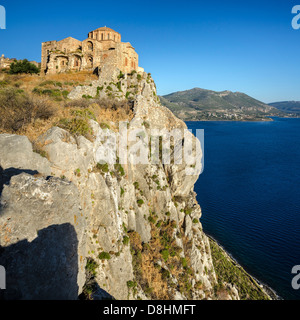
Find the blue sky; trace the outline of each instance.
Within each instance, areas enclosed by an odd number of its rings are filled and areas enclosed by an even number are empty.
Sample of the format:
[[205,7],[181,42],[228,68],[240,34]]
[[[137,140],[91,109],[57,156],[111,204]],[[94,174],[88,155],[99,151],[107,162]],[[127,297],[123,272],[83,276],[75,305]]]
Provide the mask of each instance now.
[[8,57],[40,61],[41,42],[52,40],[59,40],[69,36],[82,40],[86,38],[88,32],[105,25],[121,33],[122,41],[131,42],[139,55],[140,66],[144,67],[146,72],[150,71],[157,85],[159,95],[197,87],[218,91],[227,90],[244,92],[266,103],[285,100],[300,100],[300,78],[299,68],[300,30],[294,30],[291,26],[292,15],[291,10],[294,5],[300,5],[300,0],[246,1],[194,1],[190,0],[182,1],[157,0],[147,1],[93,1],[56,1],[22,1],[0,0],[0,4],[6,7],[7,30],[0,30],[0,54],[4,53]]

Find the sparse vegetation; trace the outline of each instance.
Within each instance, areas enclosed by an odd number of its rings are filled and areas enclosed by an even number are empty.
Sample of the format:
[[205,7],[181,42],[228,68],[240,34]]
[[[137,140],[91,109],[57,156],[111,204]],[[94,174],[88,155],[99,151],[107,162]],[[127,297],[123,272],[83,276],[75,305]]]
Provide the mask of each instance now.
[[0,91],[0,130],[3,132],[17,132],[21,130],[30,125],[38,120],[46,120],[50,118],[54,115],[55,109],[53,105],[47,100],[43,98],[36,97],[30,96],[26,93],[20,92],[16,89],[12,88],[6,88],[1,90]]
[[97,285],[95,279],[95,278],[97,274],[97,269],[99,265],[90,257],[88,257],[86,263],[85,269],[86,273],[86,280],[85,285],[84,285],[82,294],[78,297],[82,300],[92,300],[92,296],[95,291],[96,291]]
[[104,164],[98,163],[96,165],[96,169],[102,172],[103,173],[107,173],[109,172],[109,168],[107,163],[102,163]]
[[213,263],[215,270],[217,276],[218,284],[215,288],[215,294],[218,296],[219,291],[223,288],[223,282],[234,284],[237,288],[239,292],[240,298],[243,300],[268,300],[268,298],[250,275],[246,273],[244,269],[243,269],[227,256],[223,250],[218,246],[216,242],[210,239],[210,244],[211,252]]

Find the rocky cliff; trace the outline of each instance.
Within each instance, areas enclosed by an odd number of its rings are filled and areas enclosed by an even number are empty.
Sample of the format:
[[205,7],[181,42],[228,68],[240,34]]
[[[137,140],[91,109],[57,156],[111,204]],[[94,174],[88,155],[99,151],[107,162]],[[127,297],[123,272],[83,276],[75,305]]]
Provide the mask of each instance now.
[[[224,281],[216,274],[208,238],[204,233],[200,222],[201,210],[193,188],[201,170],[201,151],[196,164],[172,161],[164,162],[161,156],[164,152],[159,139],[156,145],[159,155],[156,161],[136,161],[144,158],[140,151],[128,153],[127,162],[124,153],[129,150],[141,149],[152,141],[155,129],[162,133],[162,140],[175,129],[187,135],[172,137],[170,147],[171,159],[181,158],[182,146],[191,141],[190,155],[196,155],[200,143],[190,132],[186,132],[186,125],[161,104],[156,94],[156,88],[150,74],[140,73],[123,74],[117,70],[102,70],[102,76],[88,86],[78,86],[69,95],[70,99],[108,98],[114,100],[129,100],[132,110],[132,118],[124,126],[129,131],[139,131],[138,138],[130,141],[122,152],[113,153],[113,146],[118,145],[125,135],[119,129],[119,122],[101,123],[90,116],[86,136],[58,124],[40,135],[33,145],[25,135],[0,134],[0,265],[5,266],[7,274],[7,290],[1,293],[4,299],[78,299],[101,299],[105,298],[128,299],[240,299],[240,292],[235,284]],[[109,158],[115,161],[108,161],[101,152],[104,146]],[[34,148],[39,144],[39,154]],[[151,157],[146,153],[147,160]]]

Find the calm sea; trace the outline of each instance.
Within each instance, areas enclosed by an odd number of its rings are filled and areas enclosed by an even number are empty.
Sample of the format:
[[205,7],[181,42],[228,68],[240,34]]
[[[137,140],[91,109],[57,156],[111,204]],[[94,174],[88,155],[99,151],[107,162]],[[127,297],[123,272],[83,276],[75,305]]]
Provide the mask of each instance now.
[[291,270],[294,265],[300,265],[300,119],[290,119],[274,118],[273,122],[187,122],[188,127],[195,133],[195,129],[204,129],[205,139],[205,168],[195,186],[198,201],[202,208],[202,216],[201,221],[205,232],[213,237],[252,275],[275,290],[284,299],[300,299],[300,290],[294,290],[291,285],[292,275]]

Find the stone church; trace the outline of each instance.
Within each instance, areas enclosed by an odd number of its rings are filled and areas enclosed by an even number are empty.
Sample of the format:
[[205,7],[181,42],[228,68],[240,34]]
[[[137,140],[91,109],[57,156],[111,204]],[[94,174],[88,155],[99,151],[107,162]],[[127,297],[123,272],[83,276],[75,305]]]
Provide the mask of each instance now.
[[42,43],[42,49],[41,72],[48,74],[61,73],[71,71],[91,71],[96,73],[100,73],[102,66],[107,66],[120,69],[124,73],[129,73],[134,70],[139,71],[143,69],[138,67],[138,55],[135,50],[129,42],[125,43],[121,42],[121,34],[107,27],[102,27],[88,33],[88,37],[86,40],[82,41],[69,37],[60,41],[50,41]]

